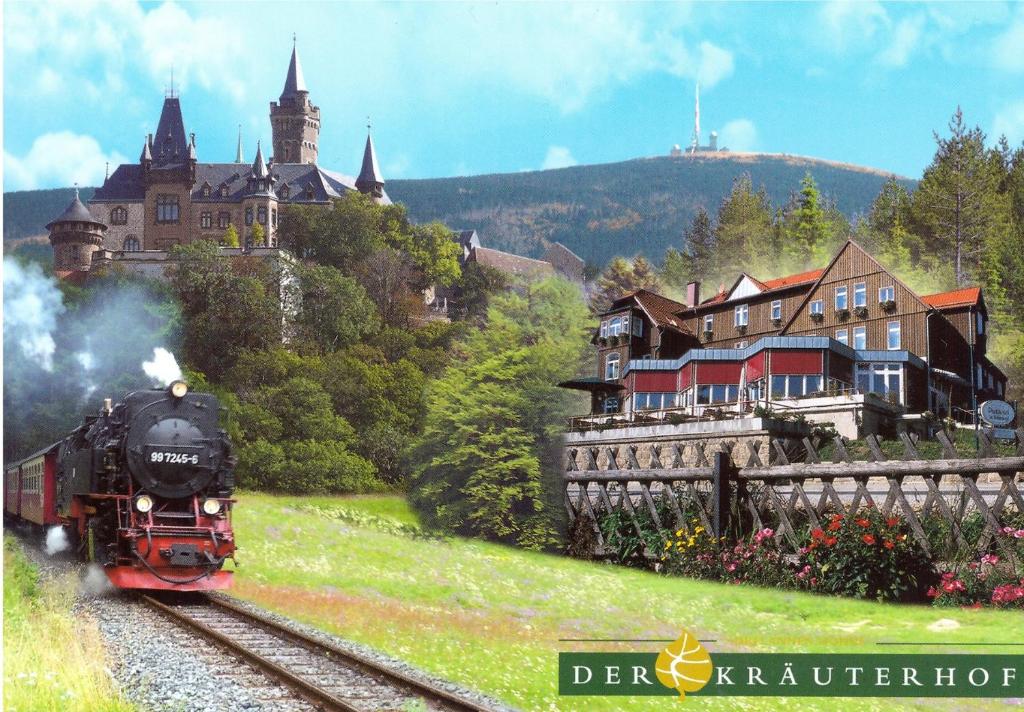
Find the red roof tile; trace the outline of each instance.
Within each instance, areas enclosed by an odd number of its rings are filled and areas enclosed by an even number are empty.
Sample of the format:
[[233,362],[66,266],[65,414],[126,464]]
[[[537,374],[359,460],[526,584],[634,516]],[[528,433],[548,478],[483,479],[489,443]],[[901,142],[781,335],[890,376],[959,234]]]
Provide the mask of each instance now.
[[940,309],[955,308],[976,305],[980,299],[981,293],[980,287],[974,286],[925,296],[921,297],[922,301],[928,305]]
[[686,305],[653,292],[643,289],[625,295],[614,303],[618,304],[627,299],[632,298],[646,310],[658,326],[672,328],[683,333],[690,333],[677,313],[687,309]]
[[814,281],[818,279],[824,272],[824,269],[816,269],[775,279],[765,281],[761,282],[766,291]]

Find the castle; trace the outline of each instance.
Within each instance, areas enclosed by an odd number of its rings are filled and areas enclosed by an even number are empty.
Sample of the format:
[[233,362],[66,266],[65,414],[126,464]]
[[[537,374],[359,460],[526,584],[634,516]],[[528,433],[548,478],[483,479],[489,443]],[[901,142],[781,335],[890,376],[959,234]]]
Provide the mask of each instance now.
[[320,109],[311,102],[294,44],[284,86],[278,101],[270,103],[273,153],[267,160],[259,143],[253,161],[244,160],[240,136],[234,163],[203,163],[198,160],[195,133],[186,136],[179,98],[171,92],[164,101],[156,132],[146,136],[137,164],[121,164],[105,180],[86,207],[76,196],[63,214],[48,225],[56,272],[63,276],[89,272],[95,262],[119,261],[142,269],[146,263],[165,263],[169,248],[203,239],[222,243],[230,225],[236,228],[241,250],[276,251],[280,209],[288,204],[324,205],[350,191],[358,191],[381,203],[389,203],[371,136],[367,136],[360,173],[356,179],[318,166],[318,140],[321,124]]

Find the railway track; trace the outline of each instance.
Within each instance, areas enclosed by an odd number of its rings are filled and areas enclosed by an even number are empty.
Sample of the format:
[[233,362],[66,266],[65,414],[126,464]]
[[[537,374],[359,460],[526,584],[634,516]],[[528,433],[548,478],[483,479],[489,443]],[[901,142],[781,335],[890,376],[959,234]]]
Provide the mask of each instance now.
[[490,708],[385,666],[379,662],[306,635],[221,598],[212,596],[195,596],[184,599],[162,601],[150,595],[140,595],[142,602],[181,625],[196,632],[286,687],[315,706],[323,710],[353,712],[423,710],[454,712],[490,712]]

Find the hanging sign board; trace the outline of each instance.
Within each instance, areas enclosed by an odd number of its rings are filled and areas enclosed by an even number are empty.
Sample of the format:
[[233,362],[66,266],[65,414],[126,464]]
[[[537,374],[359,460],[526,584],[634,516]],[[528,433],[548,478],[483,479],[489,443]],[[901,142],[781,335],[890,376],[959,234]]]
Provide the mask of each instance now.
[[981,418],[991,425],[998,427],[1006,426],[1014,420],[1015,414],[1013,407],[1007,402],[1000,400],[988,400],[981,404],[980,409]]

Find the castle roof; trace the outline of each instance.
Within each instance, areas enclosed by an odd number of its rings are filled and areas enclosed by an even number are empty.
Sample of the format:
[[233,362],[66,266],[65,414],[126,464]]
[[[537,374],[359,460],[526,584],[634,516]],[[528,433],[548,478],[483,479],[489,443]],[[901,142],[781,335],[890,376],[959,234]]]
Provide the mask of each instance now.
[[291,57],[285,84],[279,100],[283,101],[286,99],[294,98],[298,92],[308,92],[305,83],[297,51],[297,46],[293,44],[293,51]]
[[368,191],[378,185],[382,186],[384,181],[379,168],[371,135],[368,134],[364,150],[364,154],[360,173],[355,184],[358,189]]
[[266,178],[269,174],[262,152],[259,140],[256,155],[252,167],[252,173],[255,178]]
[[61,215],[46,225],[48,230],[58,223],[67,222],[85,222],[100,226],[105,229],[105,225],[93,217],[86,206],[82,203],[79,197],[78,191],[76,188],[75,196]]
[[163,166],[176,164],[184,162],[189,154],[189,146],[184,129],[180,103],[178,97],[165,98],[153,144],[153,157],[155,166]]

